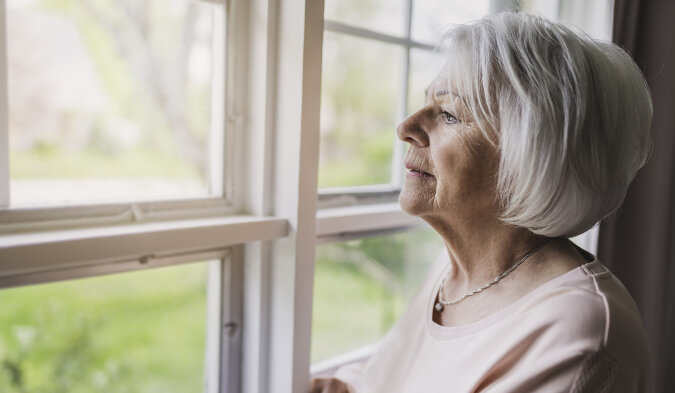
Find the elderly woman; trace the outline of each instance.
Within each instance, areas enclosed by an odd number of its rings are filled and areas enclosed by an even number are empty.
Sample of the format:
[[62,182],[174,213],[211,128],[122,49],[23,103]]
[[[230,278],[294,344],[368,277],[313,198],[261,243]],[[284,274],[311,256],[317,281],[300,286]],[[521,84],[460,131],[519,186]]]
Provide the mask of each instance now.
[[409,145],[405,165],[408,170],[399,201],[404,210],[427,221],[443,238],[447,249],[434,265],[409,308],[366,363],[343,368],[333,378],[313,380],[312,392],[426,393],[443,392],[647,392],[649,378],[648,353],[638,310],[629,294],[616,277],[593,256],[567,239],[587,230],[618,209],[635,174],[645,161],[650,147],[651,100],[644,79],[631,58],[617,46],[592,39],[545,19],[525,14],[505,13],[454,29],[443,40],[447,64],[427,89],[425,105],[398,127],[398,137]]

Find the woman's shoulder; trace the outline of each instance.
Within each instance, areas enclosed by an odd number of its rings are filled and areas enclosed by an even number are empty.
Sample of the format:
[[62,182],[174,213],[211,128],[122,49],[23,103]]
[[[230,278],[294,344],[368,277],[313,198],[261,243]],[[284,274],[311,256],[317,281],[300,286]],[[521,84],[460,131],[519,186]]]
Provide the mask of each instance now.
[[534,319],[539,326],[545,326],[550,340],[563,346],[570,351],[585,353],[589,356],[601,356],[613,359],[624,374],[644,374],[649,362],[646,339],[639,311],[632,297],[616,276],[596,259],[595,259],[542,286],[521,309],[521,317]]
[[[524,304],[521,311],[543,318],[549,323],[554,322],[562,326],[571,325],[576,326],[573,333],[590,332],[601,335],[601,345],[606,345],[608,340],[610,331],[618,328],[619,332],[623,331],[627,328],[636,328],[641,327],[639,311],[632,297],[617,277],[596,259],[564,274],[542,285],[534,291]],[[537,313],[528,313],[536,308]]]

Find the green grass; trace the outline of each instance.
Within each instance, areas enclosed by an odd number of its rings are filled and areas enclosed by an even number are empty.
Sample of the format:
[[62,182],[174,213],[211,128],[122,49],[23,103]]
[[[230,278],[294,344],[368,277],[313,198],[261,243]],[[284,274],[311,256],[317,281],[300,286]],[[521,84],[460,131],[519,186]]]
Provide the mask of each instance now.
[[105,154],[93,151],[82,151],[68,152],[61,150],[44,148],[10,153],[10,177],[17,179],[76,178],[131,178],[154,177],[183,178],[199,178],[200,174],[192,166],[176,157],[161,153],[155,150],[134,150],[119,155]]
[[395,139],[394,131],[386,130],[365,135],[344,133],[333,139],[326,139],[322,141],[322,152],[326,157],[320,161],[318,184],[319,188],[330,187],[360,186],[374,184],[387,184],[391,182],[391,167],[393,150]]
[[[10,393],[47,392],[197,392],[202,390],[206,320],[206,267],[203,263],[34,286],[0,291],[0,391]],[[352,265],[323,259],[317,262],[316,271],[312,353],[312,362],[375,342],[383,336],[398,318],[405,305],[405,299],[399,294],[393,294]]]
[[[203,389],[206,321],[206,287],[208,268],[206,262],[186,265],[9,289],[0,291],[0,393],[79,393],[92,392],[147,393],[198,392]],[[409,298],[440,248],[439,238],[432,230],[422,230],[322,245],[318,247],[315,271],[311,360],[315,362],[377,341],[385,335],[404,310]],[[402,286],[393,290],[367,274],[357,264],[380,263]]]
[[206,264],[192,264],[179,267],[165,268],[0,291],[0,391],[9,393],[48,392],[197,392],[202,390],[206,323]]
[[[128,273],[11,289],[0,291],[0,391],[9,393],[50,392],[197,392],[202,390],[206,320],[206,281],[207,267],[204,263]],[[316,270],[312,357],[315,361],[377,341],[386,333],[402,311],[405,301],[400,294],[392,294],[383,286],[365,275],[353,265],[324,259],[317,262]]]
[[400,294],[392,293],[385,287],[366,276],[352,265],[324,259],[318,260],[315,269],[311,360],[315,362],[337,354],[373,343],[382,338],[398,318],[405,304],[405,300]]
[[[381,235],[338,243],[323,244],[317,248],[313,301],[312,340],[311,358],[314,362],[379,341],[401,316],[425,275],[428,268],[442,248],[442,242],[434,231],[427,229],[388,235]],[[397,283],[388,287],[381,281],[365,273],[367,264],[377,265],[388,273],[389,280]]]

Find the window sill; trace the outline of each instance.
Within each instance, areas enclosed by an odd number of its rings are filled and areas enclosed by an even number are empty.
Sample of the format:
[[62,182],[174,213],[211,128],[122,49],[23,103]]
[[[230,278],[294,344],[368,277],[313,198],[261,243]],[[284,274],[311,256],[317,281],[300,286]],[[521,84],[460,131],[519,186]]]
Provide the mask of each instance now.
[[[19,285],[27,280],[19,280],[17,276],[41,274],[80,268],[89,268],[128,263],[145,266],[168,261],[175,263],[198,260],[217,251],[221,254],[226,247],[247,242],[270,240],[285,237],[289,233],[287,220],[280,218],[245,216],[226,217],[131,224],[107,227],[70,229],[6,235],[0,236],[0,287]],[[46,280],[37,278],[28,282]]]
[[420,227],[425,225],[424,221],[417,217],[411,216],[403,212],[398,203],[388,203],[384,204],[356,206],[335,208],[320,209],[317,213],[316,235],[318,239],[330,241],[333,238],[339,238],[347,234],[361,234],[369,232],[382,232],[400,229]]
[[350,364],[366,360],[374,354],[380,342],[378,342],[356,349],[346,352],[312,364],[310,368],[310,373],[312,377],[332,376],[339,368]]

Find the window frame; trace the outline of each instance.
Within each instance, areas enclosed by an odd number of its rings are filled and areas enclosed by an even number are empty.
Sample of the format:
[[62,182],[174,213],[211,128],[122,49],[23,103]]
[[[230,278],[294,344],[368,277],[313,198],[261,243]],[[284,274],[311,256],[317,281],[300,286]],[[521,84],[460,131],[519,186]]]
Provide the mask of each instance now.
[[[8,119],[8,81],[6,67],[7,69],[7,44],[6,33],[7,29],[6,16],[6,0],[0,0],[0,119]],[[9,206],[9,154],[0,154],[0,184],[7,184],[7,187],[0,187],[0,208],[4,209]],[[8,125],[8,121],[0,121],[0,150],[9,152]]]
[[[213,4],[221,8],[215,15],[214,45],[220,48],[213,60],[213,76],[211,94],[211,107],[212,113],[210,139],[209,188],[211,195],[200,197],[187,197],[140,199],[129,198],[125,200],[108,202],[53,204],[34,206],[12,206],[10,199],[11,181],[9,171],[9,136],[8,121],[2,121],[0,125],[0,232],[41,229],[41,222],[47,226],[66,226],[97,225],[97,220],[91,220],[92,216],[98,218],[100,225],[107,225],[120,222],[118,215],[120,211],[134,212],[136,220],[144,221],[145,216],[152,216],[149,212],[162,212],[166,218],[200,215],[198,210],[205,210],[201,215],[212,215],[216,209],[220,215],[229,215],[241,210],[242,195],[234,191],[241,180],[241,143],[239,136],[242,132],[241,100],[239,90],[232,88],[239,83],[237,64],[242,45],[227,39],[231,34],[232,16],[227,10],[231,0],[193,0]],[[7,0],[0,0],[0,119],[8,119],[9,96],[8,91]]]
[[[324,31],[357,38],[370,40],[380,43],[392,44],[401,47],[404,51],[400,76],[401,89],[397,98],[396,119],[397,124],[403,121],[408,115],[407,105],[409,93],[410,65],[410,54],[412,48],[434,51],[435,47],[429,44],[412,40],[411,35],[413,0],[405,0],[404,13],[404,36],[400,37],[395,35],[383,33],[333,20],[328,19],[324,20]],[[368,200],[377,199],[388,201],[395,201],[391,194],[399,194],[402,185],[403,167],[403,156],[405,152],[405,144],[395,138],[390,166],[390,175],[388,183],[367,185],[324,188],[319,188],[318,192],[323,204],[337,204],[344,203],[344,196],[349,194],[354,204],[368,203]]]
[[[6,0],[0,0],[0,92],[0,119],[6,119],[0,123],[0,202],[0,235],[4,235],[8,241],[16,240],[18,233],[34,240],[33,247],[44,246],[46,242],[54,246],[50,248],[57,252],[58,239],[81,242],[87,237],[77,233],[77,228],[95,228],[101,240],[116,244],[122,249],[130,245],[131,240],[123,237],[120,233],[132,233],[140,228],[155,228],[157,234],[165,233],[182,225],[189,225],[188,220],[217,217],[235,227],[247,222],[254,223],[259,219],[254,216],[242,216],[242,202],[246,196],[241,192],[236,193],[244,179],[242,147],[245,142],[241,136],[244,132],[243,111],[244,105],[242,92],[245,88],[241,76],[245,62],[241,59],[246,47],[246,36],[241,34],[241,18],[246,10],[237,1],[219,0],[204,0],[220,7],[215,16],[218,27],[214,33],[215,45],[220,46],[219,52],[223,56],[216,56],[214,67],[221,70],[214,73],[212,88],[212,128],[218,132],[211,132],[212,140],[210,146],[217,154],[211,161],[211,186],[217,196],[174,199],[30,207],[12,207],[9,203],[9,156],[7,112],[8,104],[7,63]],[[19,247],[13,247],[5,241],[0,256],[25,259],[31,256],[18,254]],[[89,260],[111,260],[109,251],[101,251],[90,256]],[[195,244],[195,250],[209,249],[208,243]],[[46,272],[60,267],[45,263],[43,268]],[[8,266],[0,262],[0,275],[5,275]],[[68,232],[73,236],[68,239],[64,237]],[[165,237],[166,244],[170,244],[170,237]],[[171,246],[157,251],[172,250]],[[80,273],[73,272],[73,278]],[[35,234],[41,235],[38,241]]]
[[267,216],[248,213],[244,202],[247,198],[246,189],[243,149],[247,144],[244,118],[246,114],[245,90],[247,86],[245,67],[248,42],[246,2],[237,0],[203,0],[222,6],[223,32],[215,43],[222,45],[224,62],[214,65],[222,76],[212,82],[213,109],[222,115],[214,116],[212,126],[223,131],[212,134],[211,146],[225,159],[212,160],[210,170],[215,174],[210,180],[217,196],[210,197],[37,207],[10,207],[9,202],[9,152],[7,114],[8,102],[7,69],[6,0],[0,0],[0,120],[0,192],[0,289],[154,268],[212,259],[218,260],[209,279],[207,336],[210,344],[205,349],[205,392],[241,392],[243,329],[243,277],[246,258],[243,244],[283,238],[288,234],[288,220],[282,217]]

